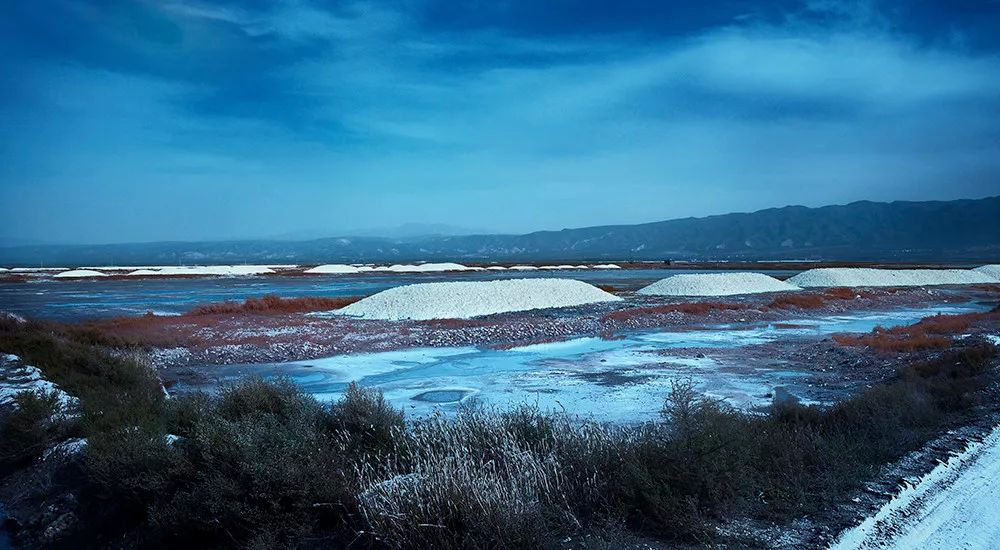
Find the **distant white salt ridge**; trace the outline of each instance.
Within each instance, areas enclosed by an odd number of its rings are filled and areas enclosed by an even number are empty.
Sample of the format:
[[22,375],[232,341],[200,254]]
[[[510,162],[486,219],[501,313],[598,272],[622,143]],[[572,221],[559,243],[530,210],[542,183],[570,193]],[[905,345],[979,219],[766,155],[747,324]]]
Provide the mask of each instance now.
[[802,290],[798,287],[761,273],[738,272],[740,273],[693,274],[676,275],[665,278],[639,290],[638,294],[651,295],[674,296],[719,296]]
[[98,271],[86,269],[74,269],[60,272],[52,276],[55,278],[80,278],[103,277],[107,276],[106,274]]
[[514,279],[491,281],[422,283],[388,289],[337,310],[337,314],[368,319],[400,320],[463,319],[501,313],[573,306],[602,302],[620,301],[620,298],[581,281],[566,279],[538,278],[534,279]]
[[271,274],[275,272],[271,267],[263,265],[231,265],[229,266],[166,266],[134,270],[128,273],[129,276],[144,276],[148,277],[161,276],[249,276]]
[[990,274],[995,266],[984,266],[971,270],[951,269],[887,269],[865,268],[818,268],[805,271],[788,279],[789,283],[804,287],[893,287],[978,284],[997,282],[999,278]]
[[362,272],[362,269],[356,266],[340,264],[326,264],[311,268],[305,271],[305,273],[312,274],[353,274]]
[[485,269],[480,267],[471,267],[456,263],[447,262],[443,263],[427,263],[412,265],[414,264],[397,264],[389,266],[383,266],[375,267],[373,271],[381,271],[403,273],[439,272],[450,271],[479,271]]

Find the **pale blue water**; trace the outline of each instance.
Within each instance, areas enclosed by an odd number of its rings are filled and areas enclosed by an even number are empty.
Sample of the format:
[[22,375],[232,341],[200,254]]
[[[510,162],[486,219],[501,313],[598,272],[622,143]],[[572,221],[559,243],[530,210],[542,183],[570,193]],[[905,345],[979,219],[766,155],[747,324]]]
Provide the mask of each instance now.
[[[227,278],[115,280],[58,281],[46,280],[16,283],[0,283],[0,310],[43,319],[66,321],[122,315],[141,315],[148,311],[160,314],[180,314],[196,305],[277,294],[284,297],[369,295],[395,286],[423,282],[483,280],[547,277],[573,278],[596,284],[609,284],[635,290],[673,274],[721,272],[704,270],[653,269],[589,270],[518,272],[473,272],[410,274],[372,274]],[[781,277],[791,276],[797,272],[776,270],[767,273]]]
[[[208,366],[197,370],[223,381],[250,375],[269,377],[285,376],[321,400],[336,400],[351,381],[380,389],[393,404],[418,417],[437,410],[452,411],[471,397],[502,408],[527,402],[549,409],[563,409],[609,421],[633,421],[655,417],[673,382],[689,377],[702,392],[748,408],[767,404],[778,387],[808,401],[823,400],[807,384],[808,373],[780,368],[781,358],[776,358],[777,368],[753,367],[733,358],[733,354],[714,354],[711,350],[726,350],[788,338],[819,338],[838,332],[867,332],[878,326],[908,325],[934,313],[950,314],[989,310],[988,305],[971,303],[785,321],[802,327],[787,330],[770,325],[744,326],[717,326],[686,332],[636,332],[616,341],[590,338],[504,350],[474,347],[430,348],[338,356],[310,361],[254,365]],[[705,357],[698,357],[689,349],[703,350]],[[201,387],[212,390],[214,382]],[[174,390],[193,389],[182,385]]]

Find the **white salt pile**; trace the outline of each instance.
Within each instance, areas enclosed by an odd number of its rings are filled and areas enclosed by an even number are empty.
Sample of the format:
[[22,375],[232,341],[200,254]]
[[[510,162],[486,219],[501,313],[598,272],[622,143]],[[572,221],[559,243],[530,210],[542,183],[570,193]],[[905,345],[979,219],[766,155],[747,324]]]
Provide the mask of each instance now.
[[353,274],[361,272],[359,268],[354,266],[341,264],[327,264],[314,267],[305,271],[304,273],[315,274]]
[[620,298],[581,281],[566,279],[538,278],[489,281],[425,283],[397,287],[377,293],[339,310],[335,313],[369,319],[396,320],[462,319],[507,312],[573,306],[601,302],[620,301]]
[[946,269],[886,269],[864,268],[818,268],[805,271],[789,279],[788,282],[802,287],[884,287],[979,284],[996,282],[996,279],[985,273],[974,270]]
[[52,276],[55,278],[79,278],[100,277],[104,277],[107,275],[98,271],[83,269],[72,269],[74,270],[63,271]]
[[596,265],[590,266],[595,269],[621,269],[620,265],[614,264],[598,264]]
[[651,295],[678,296],[718,296],[801,290],[800,288],[761,273],[747,273],[687,274],[670,276],[639,290],[638,294]]
[[525,265],[517,265],[510,267],[511,270],[526,271],[534,271],[539,269],[539,268],[535,266]]
[[446,262],[444,263],[427,263],[414,265],[408,264],[399,264],[388,266],[382,266],[374,268],[374,271],[382,271],[402,273],[416,273],[433,272],[456,271],[477,271],[484,268],[471,267],[456,263]]
[[973,271],[979,272],[991,277],[998,282],[1000,282],[1000,264],[988,264],[975,268]]
[[138,269],[129,273],[128,276],[251,276],[275,273],[273,269],[264,265],[224,265],[220,266],[165,266],[148,269]]

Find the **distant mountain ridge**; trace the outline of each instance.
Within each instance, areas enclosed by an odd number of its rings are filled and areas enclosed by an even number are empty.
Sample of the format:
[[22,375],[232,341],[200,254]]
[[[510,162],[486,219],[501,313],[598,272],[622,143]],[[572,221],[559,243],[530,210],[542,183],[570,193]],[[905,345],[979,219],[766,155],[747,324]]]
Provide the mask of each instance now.
[[170,242],[94,245],[49,245],[0,248],[0,266],[65,263],[71,265],[138,264],[388,262],[428,260],[485,261],[603,260],[655,260],[678,259],[703,260],[755,260],[802,259],[904,261],[1000,260],[1000,196],[981,199],[915,202],[899,201],[886,203],[865,201],[815,208],[796,206],[632,225],[612,225],[508,235],[431,236],[418,238],[341,237],[298,241],[262,240],[198,242]]

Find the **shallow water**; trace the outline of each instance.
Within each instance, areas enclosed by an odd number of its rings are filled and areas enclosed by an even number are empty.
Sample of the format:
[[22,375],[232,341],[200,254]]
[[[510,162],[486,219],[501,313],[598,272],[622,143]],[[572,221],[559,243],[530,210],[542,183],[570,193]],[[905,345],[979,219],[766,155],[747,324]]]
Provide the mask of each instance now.
[[[249,277],[231,278],[103,280],[62,281],[44,280],[16,283],[0,283],[0,310],[43,319],[69,321],[111,316],[140,315],[150,311],[159,314],[180,314],[199,304],[238,300],[270,294],[277,294],[284,297],[369,295],[392,287],[422,282],[463,281],[548,277],[571,278],[595,284],[609,284],[628,289],[637,289],[668,276],[677,274],[723,272],[719,270],[632,269],[610,270],[589,269],[581,270],[518,272],[469,272],[406,274],[385,273],[340,275]],[[792,275],[797,271],[775,270],[768,273],[782,278]]]
[[[764,368],[732,360],[732,354],[713,354],[711,350],[725,350],[790,338],[820,338],[836,332],[867,332],[878,326],[908,325],[928,315],[985,311],[988,306],[971,304],[901,309],[891,311],[785,321],[801,327],[788,329],[770,325],[748,326],[718,326],[683,332],[637,332],[618,340],[587,338],[501,350],[475,347],[429,348],[337,356],[315,360],[284,363],[201,367],[195,370],[223,381],[250,375],[269,377],[285,376],[324,402],[338,399],[351,381],[382,390],[388,400],[411,415],[422,416],[438,411],[454,411],[461,403],[473,399],[504,408],[526,402],[547,409],[560,409],[606,421],[636,421],[655,417],[672,383],[689,378],[700,391],[746,409],[768,405],[774,392],[787,392],[807,402],[824,400],[806,381],[812,374],[781,367],[780,357]],[[192,385],[179,384],[173,391],[195,389]],[[690,347],[705,351],[701,358],[690,351]],[[212,390],[215,381],[196,388]]]

